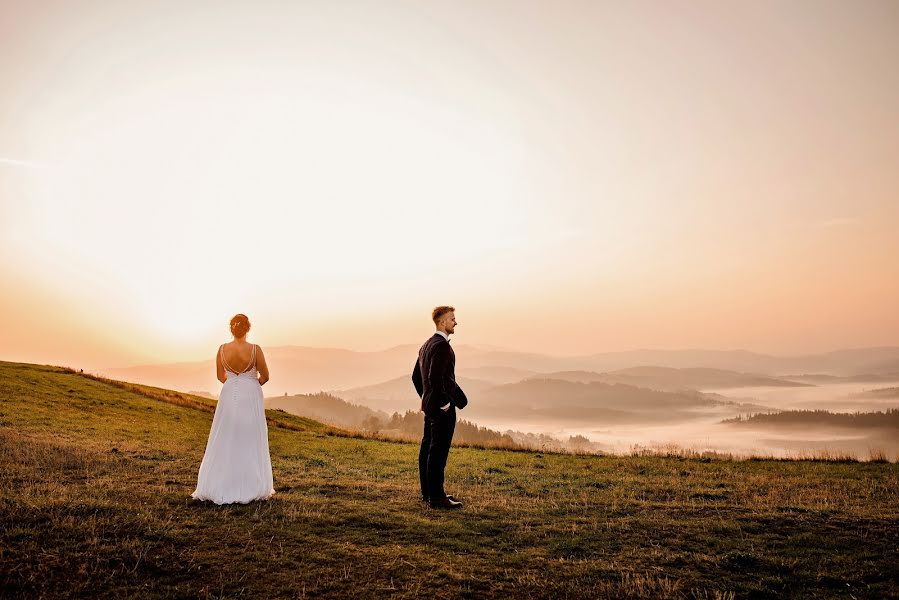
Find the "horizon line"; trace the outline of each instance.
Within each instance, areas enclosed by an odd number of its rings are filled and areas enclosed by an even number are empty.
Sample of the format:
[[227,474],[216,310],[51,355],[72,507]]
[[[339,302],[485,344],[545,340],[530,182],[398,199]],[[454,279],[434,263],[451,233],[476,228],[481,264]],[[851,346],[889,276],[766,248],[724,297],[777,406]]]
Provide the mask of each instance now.
[[[604,354],[620,354],[636,352],[712,352],[725,353],[742,352],[759,356],[778,358],[793,358],[824,355],[842,351],[865,350],[899,350],[899,345],[857,346],[837,348],[825,351],[795,354],[776,354],[753,351],[741,348],[731,349],[697,348],[639,348],[624,350],[601,351],[582,354],[560,354],[540,353],[513,349],[492,345],[502,350],[488,350],[543,356],[551,358],[580,358],[591,357]],[[346,352],[361,354],[376,354],[390,351],[405,346],[414,346],[415,343],[398,344],[378,350],[357,350],[348,348],[321,346],[309,346],[292,344],[268,346],[269,349],[297,348]],[[168,362],[133,364],[129,366],[119,366],[105,367],[101,370],[116,370],[201,363],[211,361],[210,357],[193,360],[185,360]],[[463,347],[492,346],[489,344],[470,343],[457,345]]]

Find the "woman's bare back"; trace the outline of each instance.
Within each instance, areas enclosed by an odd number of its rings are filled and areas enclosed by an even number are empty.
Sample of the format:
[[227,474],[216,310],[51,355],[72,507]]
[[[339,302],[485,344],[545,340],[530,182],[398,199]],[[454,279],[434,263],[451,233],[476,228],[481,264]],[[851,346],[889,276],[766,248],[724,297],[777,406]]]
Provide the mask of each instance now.
[[253,360],[253,346],[255,345],[245,341],[235,341],[237,340],[223,344],[222,351],[226,365],[232,372],[239,373],[243,372],[249,369]]
[[244,373],[255,367],[258,373],[260,385],[264,385],[270,378],[265,356],[261,347],[250,343],[243,339],[223,344],[217,352],[216,357],[216,364],[217,376],[220,382],[224,383],[227,379],[226,371],[238,374]]

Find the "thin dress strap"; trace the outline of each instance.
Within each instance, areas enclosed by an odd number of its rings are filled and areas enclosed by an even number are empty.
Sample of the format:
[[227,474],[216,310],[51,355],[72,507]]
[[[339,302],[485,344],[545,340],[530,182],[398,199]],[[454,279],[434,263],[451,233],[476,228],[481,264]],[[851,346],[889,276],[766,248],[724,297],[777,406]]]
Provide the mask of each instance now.
[[247,371],[251,370],[256,364],[256,350],[257,346],[253,343],[252,352],[250,366],[248,366]]
[[220,350],[221,360],[223,365],[227,371],[233,373],[233,374],[237,374],[228,364],[225,358],[224,351],[223,352],[224,347],[224,343],[220,346]]

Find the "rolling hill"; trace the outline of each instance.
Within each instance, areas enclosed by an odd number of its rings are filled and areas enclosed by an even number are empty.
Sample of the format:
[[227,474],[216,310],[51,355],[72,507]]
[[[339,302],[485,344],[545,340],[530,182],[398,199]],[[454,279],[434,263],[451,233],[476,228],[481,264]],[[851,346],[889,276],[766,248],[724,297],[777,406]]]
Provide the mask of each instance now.
[[190,500],[214,410],[214,400],[172,391],[96,378],[60,367],[0,362],[0,590],[9,598],[224,597],[412,598],[424,595],[452,598],[695,598],[848,596],[882,598],[899,596],[899,573],[895,568],[899,531],[899,465],[847,461],[731,461],[709,456],[597,456],[452,448],[447,472],[447,488],[466,503],[462,512],[430,510],[418,501],[417,445],[368,439],[279,411],[267,411],[276,495],[268,502],[222,507]]
[[[899,347],[849,349],[814,355],[783,357],[742,351],[692,350],[638,350],[578,356],[555,356],[498,349],[487,346],[455,344],[459,374],[497,384],[511,383],[533,374],[572,371],[612,372],[649,365],[674,369],[714,369],[756,374],[783,379],[780,375],[788,373],[818,373],[836,376],[885,376],[899,382]],[[416,358],[419,344],[406,344],[375,352],[363,352],[341,349],[288,346],[265,348],[272,375],[270,394],[277,395],[342,390],[365,386],[410,374]],[[99,374],[118,379],[181,390],[212,390],[217,387],[211,355],[206,361],[100,369]]]
[[812,384],[791,381],[784,379],[720,369],[702,368],[677,368],[650,366],[641,366],[600,373],[589,371],[567,371],[534,375],[541,378],[556,379],[585,383],[597,382],[610,383],[619,383],[658,390],[697,390],[715,388],[733,388],[766,386],[779,387],[808,387]]
[[617,383],[612,384],[599,381],[586,383],[547,378],[531,378],[520,382],[492,387],[480,393],[476,402],[470,403],[465,414],[471,419],[507,417],[515,422],[538,422],[542,420],[573,424],[593,423],[612,424],[630,424],[684,421],[716,414],[722,415],[735,414],[752,410],[758,411],[767,409],[759,405],[735,403],[719,395],[690,391],[668,392]]
[[511,367],[488,367],[458,368],[456,372],[457,377],[477,380],[497,384],[513,383],[538,374],[536,371]]
[[790,373],[824,373],[843,376],[863,374],[899,374],[899,347],[881,347],[842,349],[824,353],[792,356],[778,356],[738,350],[727,351],[715,350],[637,350],[626,352],[614,352],[595,354],[584,358],[585,362],[591,365],[590,370],[605,371],[621,369],[642,365],[651,365],[676,368],[702,367],[778,376]]
[[342,399],[326,393],[265,397],[265,408],[270,409],[282,410],[291,414],[347,428],[360,429],[368,419],[387,420],[390,415],[385,412],[350,403]]
[[[380,410],[391,412],[395,411],[418,410],[422,401],[417,394],[411,379],[411,373],[377,384],[342,390],[335,390],[334,394],[343,398]],[[457,377],[457,381],[466,393],[475,396],[495,386],[493,382],[465,377]]]
[[[642,411],[639,407],[650,398],[663,398],[653,393],[657,391],[688,392],[678,397],[665,397],[670,401],[666,404],[659,399],[653,409],[681,408],[685,397],[691,408],[715,406],[721,407],[734,404],[716,395],[698,395],[691,391],[704,387],[731,388],[755,386],[806,387],[811,385],[757,375],[712,369],[677,369],[661,367],[635,367],[628,369],[603,373],[588,371],[561,371],[543,374],[530,372],[525,378],[501,384],[489,380],[457,377],[458,383],[475,402],[472,407],[495,402],[495,407],[475,408],[474,413],[494,416],[511,404],[519,405],[535,394],[538,387],[545,388],[545,384],[525,383],[529,381],[561,381],[543,395],[552,399],[544,398],[538,402],[543,409],[550,406],[561,407],[583,407],[592,411],[583,415],[586,419],[591,415],[603,419],[613,416],[617,423],[621,418],[620,407]],[[390,411],[404,411],[418,406],[419,399],[407,374],[379,384],[335,391],[336,395],[375,409]],[[618,388],[594,387],[589,389],[564,383],[622,385]],[[521,375],[521,370],[502,370],[493,374],[502,373],[506,378]],[[465,370],[487,376],[492,372],[483,368]],[[651,419],[666,418],[670,413],[662,412]],[[641,398],[636,405],[627,400]],[[552,411],[539,413],[550,418]],[[615,398],[628,399],[619,403]],[[644,391],[637,392],[631,388],[639,388]]]

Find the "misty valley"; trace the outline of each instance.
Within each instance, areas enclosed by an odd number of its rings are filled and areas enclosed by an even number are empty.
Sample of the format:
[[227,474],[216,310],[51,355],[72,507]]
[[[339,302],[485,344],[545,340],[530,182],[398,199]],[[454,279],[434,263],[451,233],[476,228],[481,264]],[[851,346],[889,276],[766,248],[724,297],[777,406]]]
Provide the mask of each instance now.
[[[739,456],[886,458],[893,461],[899,454],[899,348],[855,349],[802,357],[777,357],[738,351],[635,351],[576,357],[551,357],[462,344],[458,348],[457,380],[472,402],[458,414],[457,442],[599,453],[659,452],[721,453]],[[386,438],[415,439],[422,432],[419,400],[409,377],[417,348],[409,344],[378,352],[292,347],[268,349],[274,378],[266,390],[266,406],[347,428],[376,433]],[[105,374],[122,379],[188,391],[217,389],[208,382],[208,362],[110,369]],[[333,364],[353,365],[353,369],[333,369]]]

